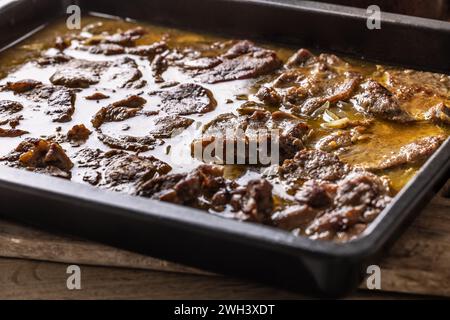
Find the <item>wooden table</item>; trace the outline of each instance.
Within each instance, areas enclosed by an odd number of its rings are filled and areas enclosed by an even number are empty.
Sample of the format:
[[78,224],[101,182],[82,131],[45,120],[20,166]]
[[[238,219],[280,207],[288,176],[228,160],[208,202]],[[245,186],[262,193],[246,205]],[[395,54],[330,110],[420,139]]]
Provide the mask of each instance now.
[[[0,298],[18,299],[41,298],[55,299],[60,298],[151,298],[196,299],[206,298],[219,299],[265,299],[306,298],[300,294],[279,289],[252,282],[213,274],[107,246],[65,236],[51,234],[6,221],[0,221]],[[359,290],[350,298],[414,298],[426,296],[450,297],[450,197],[450,182],[446,187],[434,198],[381,262],[382,278],[382,291]],[[66,272],[68,264],[75,264],[81,267],[82,290],[68,290],[65,284],[68,276]]]

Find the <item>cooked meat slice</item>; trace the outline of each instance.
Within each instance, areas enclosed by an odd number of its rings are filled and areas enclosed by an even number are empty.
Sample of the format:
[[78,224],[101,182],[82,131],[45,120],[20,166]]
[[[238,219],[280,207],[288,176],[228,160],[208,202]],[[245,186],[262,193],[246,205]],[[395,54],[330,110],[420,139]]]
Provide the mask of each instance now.
[[135,41],[142,37],[146,32],[143,28],[139,27],[135,27],[137,28],[130,29],[126,31],[114,34],[105,38],[105,42],[108,43],[112,43],[127,47],[131,47],[135,45]]
[[177,183],[186,178],[187,174],[168,174],[163,176],[159,176],[152,179],[146,181],[140,185],[137,191],[138,195],[147,197],[151,197],[155,199],[164,199],[169,202],[174,202],[178,201],[176,193],[173,188]]
[[306,228],[306,226],[314,220],[318,213],[318,211],[305,204],[293,204],[280,211],[277,212],[272,215],[271,220],[272,224],[282,229],[291,231],[296,229],[300,229]]
[[425,113],[425,119],[433,122],[439,124],[450,125],[450,107],[443,103],[440,103],[435,106],[429,109],[429,111]]
[[37,60],[37,63],[41,66],[55,65],[68,62],[69,61],[73,58],[62,53],[56,53],[58,54],[50,55],[45,55]]
[[179,204],[188,205],[194,207],[206,209],[212,209],[216,212],[220,212],[224,210],[225,206],[230,205],[235,218],[261,222],[268,222],[273,209],[272,185],[265,180],[251,180],[244,186],[239,186],[235,183],[223,178],[223,168],[211,165],[201,165],[197,168],[188,174],[173,174],[154,178],[145,182],[139,186],[137,194]]
[[167,69],[168,67],[168,63],[164,56],[159,54],[153,58],[151,65],[152,74],[154,78],[156,83],[160,83],[164,82],[162,75]]
[[67,133],[67,139],[70,141],[78,143],[84,143],[89,137],[91,133],[92,132],[88,129],[82,124],[80,125],[74,125]]
[[183,83],[165,90],[153,91],[148,94],[153,95],[158,95],[161,99],[161,109],[170,114],[186,115],[198,113],[206,113],[211,111],[216,107],[217,103],[215,100],[211,91],[199,85],[192,83]]
[[352,135],[350,131],[339,130],[332,133],[322,138],[316,143],[315,147],[320,150],[328,152],[347,147],[352,145],[353,143],[352,139]]
[[20,103],[15,101],[7,100],[0,100],[0,125],[8,123],[9,121],[15,117],[16,117],[15,114],[23,110],[23,105]]
[[315,148],[323,151],[330,152],[335,152],[339,153],[348,150],[348,148],[361,141],[364,141],[370,138],[371,136],[370,132],[367,132],[367,128],[372,122],[358,121],[350,121],[345,125],[348,126],[356,125],[355,127],[344,130],[340,130],[334,131],[327,135],[323,137],[315,144]]
[[136,186],[155,177],[167,174],[172,169],[169,165],[152,156],[141,156],[128,153],[124,151],[116,150],[105,152],[86,148],[79,151],[76,155],[75,159],[79,167],[86,169],[83,176],[83,180],[91,184],[107,189],[115,191],[120,191],[130,193],[136,193]]
[[310,128],[306,123],[292,115],[286,113],[281,111],[277,111],[272,114],[272,129],[280,129],[279,144],[281,160],[292,158],[298,151],[304,148],[304,143],[306,142],[307,138]]
[[22,142],[8,155],[0,159],[0,161],[6,161],[6,164],[15,167],[24,167],[32,171],[47,173],[58,177],[69,178],[71,177],[71,171],[73,164],[62,148],[58,143],[49,140],[37,139],[27,139]]
[[139,195],[156,198],[170,202],[198,207],[208,206],[208,199],[221,189],[226,187],[226,181],[223,177],[223,170],[221,167],[209,165],[202,165],[188,174],[167,175],[167,176],[147,181],[140,185],[137,192]]
[[253,78],[266,74],[280,67],[281,63],[275,52],[258,47],[248,41],[244,40],[238,42],[228,50],[225,54],[220,57],[221,63],[217,64],[213,63],[209,64],[214,66],[207,69],[204,68],[196,70],[196,75],[200,76],[201,81],[209,83],[214,83],[233,80]]
[[13,129],[5,129],[0,127],[0,137],[19,137],[28,133],[30,132],[18,129],[11,128]]
[[94,92],[93,94],[86,96],[85,95],[85,99],[90,100],[99,100],[108,99],[109,97],[109,96],[103,93],[99,92]]
[[111,35],[107,35],[101,34],[92,36],[83,42],[87,45],[108,44],[113,44],[125,47],[131,47],[135,46],[135,41],[142,37],[145,33],[145,29],[138,27],[137,28],[131,29],[123,32],[119,32]]
[[356,76],[352,76],[348,77],[344,75],[338,75],[334,74],[328,75],[313,72],[302,80],[287,90],[284,95],[284,100],[287,107],[292,108],[292,112],[296,114],[311,116],[315,117],[319,115],[317,112],[326,103],[335,103],[341,100],[348,100],[355,91],[360,81],[360,78]]
[[105,169],[102,173],[103,178],[100,182],[100,186],[117,191],[127,191],[133,193],[137,185],[154,177],[168,173],[171,169],[171,167],[165,163],[151,156],[147,157],[129,154],[122,151],[110,151],[104,154],[104,158],[102,161],[102,165]]
[[306,231],[307,235],[313,238],[331,238],[339,232],[345,231],[357,224],[366,224],[374,220],[378,215],[387,205],[391,200],[389,188],[384,180],[373,174],[362,171],[360,172],[353,172],[337,183],[337,190],[333,206],[318,218],[313,221]]
[[378,165],[376,169],[388,169],[400,166],[405,164],[416,165],[422,164],[424,162],[438,149],[441,144],[445,141],[446,137],[442,135],[438,136],[432,136],[421,138],[400,148],[400,150],[396,153],[384,160]]
[[22,80],[13,83],[9,82],[4,89],[13,91],[17,94],[20,94],[29,99],[36,102],[48,102],[44,110],[45,114],[50,115],[53,122],[66,122],[70,121],[75,110],[74,105],[76,96],[74,90],[66,88],[62,86],[44,85],[42,83],[32,80]]
[[[204,160],[202,156],[211,157],[218,161],[237,163],[245,162],[247,164],[268,164],[273,161],[272,156],[277,155],[274,152],[278,151],[278,155],[281,160],[294,156],[297,151],[304,148],[304,141],[310,129],[304,122],[292,115],[278,111],[272,114],[267,111],[258,110],[254,111],[242,107],[241,112],[242,116],[237,116],[233,114],[223,114],[204,126],[202,139],[193,141],[192,146],[192,150],[195,157],[199,157]],[[234,157],[227,157],[227,151],[234,151]],[[267,151],[266,154],[260,153],[263,149]],[[271,150],[274,145],[279,150]],[[203,154],[210,150],[213,154]],[[214,148],[207,147],[214,143]],[[219,148],[221,155],[216,149]]]
[[260,100],[266,104],[270,106],[279,106],[281,103],[282,99],[280,95],[274,88],[265,86],[262,86],[258,91],[256,95],[258,98]]
[[302,186],[295,194],[295,198],[299,203],[308,205],[312,208],[320,208],[329,207],[333,202],[337,189],[336,184],[325,181],[319,180],[307,180]]
[[97,84],[101,80],[101,75],[109,65],[108,62],[96,61],[91,61],[79,59],[73,59],[63,65],[50,77],[50,81],[55,85],[60,85],[71,88],[86,88],[93,84]]
[[[51,116],[54,122],[67,122],[72,120],[72,116],[75,110],[74,103],[75,105],[75,93],[71,90],[61,87],[48,87],[44,89],[38,94],[43,98],[48,94],[48,106],[45,110],[46,114]],[[41,94],[45,91],[48,91],[43,95]]]
[[264,223],[268,223],[274,207],[272,192],[273,187],[267,180],[261,179],[250,180],[241,192],[237,191],[232,192],[230,204],[234,212],[239,212],[248,218],[246,220]]
[[297,153],[293,159],[285,160],[283,164],[279,169],[279,174],[281,179],[290,183],[300,182],[311,179],[318,179],[330,181],[335,181],[345,176],[350,170],[350,169],[347,165],[340,161],[338,157],[329,153],[317,150],[302,150]]
[[89,52],[89,53],[96,54],[103,54],[108,56],[111,55],[116,55],[123,54],[125,53],[125,49],[124,47],[117,44],[107,43],[101,43],[99,44],[94,46],[90,46],[86,48]]
[[292,56],[288,59],[285,65],[286,68],[292,68],[301,67],[303,66],[312,60],[315,60],[315,56],[308,50],[303,48],[301,48]]
[[138,112],[142,110],[142,108],[147,101],[143,98],[136,95],[132,95],[122,100],[115,102],[111,104],[106,107],[102,107],[94,116],[91,122],[94,128],[99,128],[103,123],[108,122],[116,122],[125,120],[130,118],[136,116]]
[[98,135],[98,139],[108,146],[112,148],[120,149],[129,151],[142,152],[147,151],[153,148],[153,145],[158,141],[152,136],[137,137],[124,135],[118,137],[114,137],[100,133]]
[[14,82],[7,82],[3,89],[7,90],[12,91],[16,93],[22,93],[27,92],[32,90],[38,86],[42,85],[42,83],[41,82],[29,79],[24,79],[26,80],[22,80]]
[[126,52],[129,54],[148,57],[150,59],[151,59],[157,54],[158,54],[162,53],[168,49],[167,43],[163,41],[159,41],[161,42],[156,42],[150,45],[140,46],[128,48],[127,47]]
[[176,64],[186,70],[203,70],[210,69],[215,67],[221,63],[221,59],[214,57],[194,57],[196,58],[188,59],[184,59]]
[[168,116],[158,117],[154,123],[154,127],[150,131],[151,135],[157,138],[169,138],[174,136],[184,129],[190,126],[194,121],[194,120],[187,118],[175,115],[170,115]]
[[408,122],[414,120],[401,106],[397,98],[389,91],[387,89],[377,82],[372,80],[369,80],[359,86],[361,87],[359,93],[355,95],[352,101],[356,109],[361,112],[387,120],[401,122]]
[[108,75],[110,75],[110,78],[105,80],[117,82],[117,86],[120,88],[133,88],[138,89],[142,88],[145,84],[145,80],[141,80],[142,76],[142,72],[140,71],[136,61],[128,57],[124,57],[113,62],[108,70]]
[[450,75],[437,74],[429,72],[425,72],[410,70],[387,69],[382,75],[383,82],[388,89],[396,96],[403,108],[416,119],[423,120],[425,115],[433,107],[440,103],[449,103],[450,91]]
[[[4,125],[9,124],[11,128],[15,129],[19,125],[21,120],[23,120],[23,116],[17,113],[23,110],[23,105],[19,102],[8,100],[0,100],[0,125]],[[7,136],[12,134],[16,134],[20,131],[13,132],[9,131],[10,132],[4,132]]]

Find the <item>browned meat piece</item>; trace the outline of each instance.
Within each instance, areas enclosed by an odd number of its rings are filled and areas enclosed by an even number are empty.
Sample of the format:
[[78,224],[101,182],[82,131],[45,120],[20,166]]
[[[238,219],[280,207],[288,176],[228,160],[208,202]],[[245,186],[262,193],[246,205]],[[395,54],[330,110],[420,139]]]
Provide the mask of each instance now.
[[311,179],[318,179],[332,181],[340,179],[348,173],[350,169],[347,165],[340,161],[338,157],[329,153],[317,150],[302,150],[297,153],[293,159],[285,160],[283,164],[279,169],[280,178],[286,181],[295,183]]
[[236,219],[267,222],[273,209],[272,185],[265,180],[250,180],[246,186],[239,186],[235,183],[223,178],[223,171],[222,167],[210,165],[202,165],[188,174],[173,174],[154,178],[145,182],[139,186],[137,194],[179,204],[182,204],[204,209],[211,209],[215,212],[222,212],[229,203]]
[[246,220],[254,221],[264,223],[268,223],[274,207],[272,192],[273,187],[269,182],[263,179],[249,181],[245,187],[241,192],[237,190],[232,193],[230,204],[235,212],[241,212],[246,218]]
[[337,184],[337,190],[333,206],[318,218],[314,220],[306,230],[306,234],[313,238],[331,238],[335,237],[337,233],[346,231],[350,228],[358,224],[366,224],[374,220],[378,215],[390,202],[389,189],[384,180],[374,175],[367,172],[352,172]]
[[343,152],[349,149],[353,145],[361,141],[364,141],[370,138],[371,136],[370,132],[367,132],[367,128],[372,122],[349,121],[348,126],[355,125],[355,127],[347,130],[338,130],[333,132],[328,135],[323,137],[316,143],[315,148],[323,151],[330,152]]
[[136,116],[146,102],[147,101],[143,98],[137,95],[133,95],[102,108],[95,114],[91,122],[95,128],[99,128],[103,123],[108,122],[113,122],[122,121],[130,118]]
[[200,76],[201,81],[209,83],[213,83],[241,79],[254,78],[268,73],[280,67],[281,63],[275,52],[258,47],[248,41],[244,40],[238,42],[223,55],[220,58],[221,62],[220,64],[210,63],[210,65],[216,65],[208,69],[197,69],[196,74]]
[[152,136],[137,137],[131,136],[120,136],[116,138],[102,133],[98,133],[98,139],[108,146],[112,148],[120,149],[129,151],[142,152],[152,149],[154,144],[156,143],[156,139]]
[[282,229],[291,231],[297,229],[304,228],[312,221],[313,221],[318,214],[318,210],[316,210],[307,205],[293,204],[280,211],[277,212],[272,215],[271,220],[272,224]]
[[29,79],[24,79],[26,80],[22,80],[14,82],[7,82],[7,83],[4,88],[6,90],[12,91],[16,93],[22,93],[30,91],[39,86],[42,84],[41,82]]
[[302,67],[307,64],[309,64],[311,60],[315,60],[316,58],[309,50],[302,48],[301,47],[294,55],[289,58],[285,65],[285,67],[289,68]]
[[388,169],[400,166],[405,164],[416,165],[422,164],[424,162],[434,153],[445,140],[447,138],[442,135],[440,136],[435,136],[425,137],[417,140],[400,148],[398,152],[394,154],[390,157],[384,160],[378,165],[376,169]]
[[95,35],[87,39],[83,44],[90,45],[95,45],[104,43],[109,44],[114,44],[126,47],[131,47],[135,45],[135,41],[142,37],[146,33],[143,28],[137,27],[138,28],[131,29],[124,32],[120,32],[110,35]]
[[0,100],[0,125],[3,125],[9,123],[15,119],[19,120],[15,114],[23,110],[23,105],[20,103],[15,101],[7,100]]
[[[294,200],[286,207],[274,213],[271,218],[271,222],[278,227],[288,230],[293,230],[314,239],[324,239],[340,241],[350,240],[362,232],[367,224],[374,220],[383,209],[388,205],[391,200],[388,181],[373,174],[358,168],[353,168],[340,162],[338,158],[328,154],[328,159],[323,160],[327,153],[303,150],[295,157],[300,159],[299,154],[303,154],[305,159],[308,152],[310,162],[312,154],[324,165],[320,166],[313,165],[309,166],[304,160],[299,171],[296,166],[291,167],[294,160],[287,160],[279,172],[279,178],[283,181],[289,181],[294,182]],[[305,174],[308,169],[312,173]],[[325,174],[319,174],[321,169]],[[286,165],[290,166],[286,172]]]
[[423,120],[427,113],[435,106],[441,103],[449,103],[450,91],[450,75],[437,74],[429,72],[425,72],[409,70],[386,69],[382,75],[383,82],[387,89],[393,93],[401,104],[402,108],[418,120]]
[[73,59],[66,63],[62,64],[50,78],[50,80],[53,84],[60,85],[71,88],[85,88],[98,83],[102,80],[110,82],[116,83],[118,88],[140,88],[145,85],[145,81],[141,81],[142,73],[139,69],[137,63],[132,59],[128,57],[124,57],[113,61],[90,61],[78,59]]
[[348,79],[346,76],[338,75],[334,75],[325,77],[319,73],[313,73],[304,78],[299,85],[295,85],[287,90],[284,96],[284,100],[288,107],[292,108],[292,113],[301,114],[314,117],[318,115],[317,112],[325,103],[335,103],[341,100],[348,100],[352,95],[356,89],[360,80],[359,77],[351,76]]
[[150,179],[156,176],[168,173],[171,169],[171,167],[165,163],[151,156],[149,157],[138,156],[119,151],[111,151],[104,154],[104,158],[102,166],[105,168],[103,172],[103,179],[100,183],[100,186],[117,191],[126,191],[133,192],[133,187],[142,182]]
[[148,57],[149,59],[153,59],[153,57],[157,54],[158,54],[162,53],[168,49],[167,43],[163,41],[159,41],[161,42],[156,42],[150,45],[140,46],[129,48],[127,48],[126,52],[130,54]]
[[292,158],[298,151],[304,148],[304,145],[308,137],[308,133],[310,132],[310,127],[305,123],[294,116],[281,111],[277,111],[272,114],[272,128],[281,130],[279,138],[279,144],[281,160]]
[[433,122],[439,124],[450,125],[450,107],[443,103],[439,103],[439,104],[433,107],[427,112],[425,114],[425,119]]
[[143,36],[146,32],[143,28],[139,27],[135,27],[137,28],[130,29],[124,32],[114,34],[105,38],[105,42],[108,43],[112,43],[117,44],[122,46],[131,47],[135,45],[135,41]]
[[205,70],[210,69],[215,67],[221,63],[221,59],[214,57],[195,57],[197,58],[189,59],[185,59],[178,63],[176,64],[186,70],[194,70],[192,71],[199,70]]
[[279,106],[281,103],[282,99],[280,95],[274,88],[270,87],[262,86],[258,91],[256,95],[261,101],[268,105],[273,106]]
[[281,97],[283,106],[291,110],[292,113],[312,117],[318,117],[323,111],[323,105],[349,100],[357,89],[362,77],[357,71],[352,70],[351,66],[344,61],[333,55],[325,54],[315,56],[306,49],[301,49],[290,58],[285,66],[286,70],[281,73],[273,83],[271,88],[273,93]]
[[[151,191],[157,191],[159,199],[166,201],[198,207],[203,207],[209,205],[203,201],[211,197],[222,188],[226,188],[226,182],[223,177],[223,172],[222,168],[208,165],[202,165],[192,172],[186,175],[168,190],[155,190],[155,183],[150,180],[149,182],[142,185],[138,194],[149,196],[153,195],[146,192]],[[158,186],[163,186],[164,184],[160,182],[156,182]],[[175,177],[170,177],[170,181],[176,181]]]
[[295,199],[301,204],[305,204],[313,208],[320,208],[329,207],[333,202],[334,196],[335,198],[337,188],[335,184],[326,181],[318,180],[307,180],[297,192],[295,195]]
[[92,132],[88,129],[82,124],[80,125],[76,125],[71,128],[67,133],[67,139],[74,142],[79,143],[84,143],[89,137],[91,133]]
[[43,98],[48,95],[48,106],[45,110],[46,114],[51,116],[54,122],[66,122],[70,121],[75,110],[74,106],[75,102],[75,93],[62,87],[46,87],[38,94]]
[[75,159],[79,167],[87,169],[84,174],[83,180],[93,185],[108,189],[115,191],[120,191],[130,193],[136,193],[136,186],[155,177],[167,174],[172,169],[169,165],[151,156],[141,156],[128,153],[124,151],[114,150],[104,153],[100,150],[82,149],[77,154]]
[[[242,116],[237,116],[233,114],[222,114],[206,125],[203,129],[203,135],[201,139],[193,141],[192,148],[194,156],[203,159],[204,152],[210,144],[214,144],[213,155],[205,154],[225,163],[231,160],[232,163],[261,164],[267,165],[271,162],[272,150],[272,141],[278,149],[281,160],[294,156],[297,151],[303,149],[304,145],[304,141],[310,129],[304,122],[289,114],[278,111],[272,114],[268,111],[264,111],[250,107],[245,107],[240,109]],[[252,144],[260,149],[266,146],[267,150],[267,154],[260,154],[254,150],[256,154],[253,154]],[[227,158],[226,150],[232,148],[234,152],[234,157]],[[216,152],[216,147],[220,148],[222,155]],[[270,130],[277,130],[277,136]],[[260,158],[267,155],[268,159]]]
[[328,152],[350,146],[353,144],[351,131],[347,131],[339,130],[328,135],[322,138],[317,142],[315,147],[320,150]]
[[414,120],[401,106],[396,97],[384,87],[377,82],[372,80],[369,80],[362,84],[360,91],[352,100],[355,107],[358,111],[387,120],[401,122],[408,122]]
[[99,61],[90,61],[78,59],[73,59],[61,66],[50,78],[51,82],[56,85],[60,85],[71,88],[86,88],[93,84],[97,84],[101,78],[101,73],[108,67],[108,63]]
[[0,137],[19,137],[28,133],[30,132],[18,129],[5,129],[0,127]]
[[172,137],[177,134],[182,130],[190,126],[194,121],[194,120],[187,118],[174,115],[167,116],[159,117],[155,120],[154,127],[150,131],[151,135],[157,138],[168,138]]
[[102,43],[94,46],[90,46],[86,48],[89,52],[89,53],[96,54],[103,54],[108,56],[111,55],[115,55],[124,54],[126,49],[122,46],[116,44],[106,43]]
[[57,64],[65,63],[71,60],[73,58],[71,57],[61,53],[58,53],[54,55],[46,55],[38,59],[37,62],[40,66],[56,65]]
[[142,72],[140,71],[136,62],[132,59],[128,57],[124,57],[113,62],[108,70],[108,74],[112,75],[108,80],[117,81],[119,88],[132,88],[139,89],[143,87],[147,83],[143,80],[141,80],[142,76]]
[[6,164],[15,167],[24,167],[32,171],[47,173],[58,177],[69,178],[71,177],[71,171],[73,164],[59,144],[50,140],[36,139],[26,139],[17,146],[15,150],[8,155],[0,159],[0,161],[6,161]]
[[61,86],[44,85],[39,82],[31,80],[22,80],[13,83],[9,82],[4,89],[11,90],[18,94],[21,94],[27,98],[35,102],[47,102],[47,105],[44,109],[45,114],[50,115],[53,122],[66,122],[70,121],[75,110],[74,105],[76,96],[75,91]]
[[186,115],[198,113],[206,113],[211,111],[216,107],[217,103],[215,100],[211,91],[199,85],[191,83],[183,83],[165,90],[153,91],[148,94],[153,95],[158,95],[161,99],[161,109],[170,114]]
[[152,61],[151,66],[152,74],[154,78],[156,83],[159,83],[164,82],[162,75],[167,69],[168,67],[168,63],[164,56],[159,54],[157,55],[156,55]]
[[100,92],[96,92],[88,96],[85,96],[85,99],[90,100],[99,100],[108,99],[109,97],[109,96]]

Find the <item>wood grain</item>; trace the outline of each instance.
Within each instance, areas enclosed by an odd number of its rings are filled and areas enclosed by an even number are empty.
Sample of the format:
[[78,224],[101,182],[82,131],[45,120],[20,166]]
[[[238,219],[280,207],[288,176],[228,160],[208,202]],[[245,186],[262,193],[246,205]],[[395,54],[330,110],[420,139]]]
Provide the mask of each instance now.
[[[209,276],[122,268],[85,266],[81,266],[81,290],[68,290],[66,284],[68,275],[66,273],[67,264],[19,259],[1,258],[0,263],[0,299],[268,299],[272,300],[283,299],[311,299],[300,294],[278,289],[247,281],[226,277],[217,276],[213,277]],[[400,295],[395,293],[360,291],[348,298],[351,299],[414,299],[422,297],[411,295]]]
[[[31,228],[5,221],[0,221],[0,257],[6,257],[0,260],[0,296],[9,297],[17,297],[24,287],[31,286],[33,293],[27,294],[27,298],[72,298],[81,297],[79,292],[72,292],[60,287],[50,275],[58,274],[62,277],[66,277],[65,273],[54,271],[59,268],[65,268],[65,265],[46,263],[30,262],[11,258],[33,259],[35,260],[86,265],[88,283],[92,288],[89,295],[84,298],[97,297],[112,298],[116,297],[115,292],[120,289],[120,296],[132,298],[161,298],[165,297],[176,298],[232,298],[239,291],[239,298],[267,298],[274,297],[285,298],[302,297],[296,294],[224,277],[199,270],[99,244],[59,235],[50,234]],[[450,183],[441,192],[424,210],[381,262],[383,291],[423,295],[450,296],[450,199],[443,196],[450,190]],[[38,281],[32,277],[39,279],[48,278],[55,294],[32,286],[33,281]],[[149,286],[164,286],[166,282],[174,292],[150,293],[145,289]],[[180,290],[178,286],[171,287],[171,281],[175,283],[189,282],[193,290]],[[106,272],[100,285],[96,279],[100,278],[97,271]],[[17,271],[5,275],[1,269]],[[221,286],[220,293],[211,289],[216,286]],[[114,268],[97,268],[89,266],[116,267]],[[39,273],[45,265],[44,276]],[[15,287],[19,281],[21,289]],[[124,280],[127,284],[121,284],[120,279]],[[127,268],[125,272],[117,268]],[[212,292],[212,296],[203,293]],[[154,270],[150,272],[142,270]]]

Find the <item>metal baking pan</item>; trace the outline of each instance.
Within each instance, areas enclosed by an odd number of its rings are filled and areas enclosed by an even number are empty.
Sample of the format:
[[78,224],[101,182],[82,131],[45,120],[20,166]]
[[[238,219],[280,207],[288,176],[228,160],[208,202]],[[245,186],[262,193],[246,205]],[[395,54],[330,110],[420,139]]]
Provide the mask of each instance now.
[[[446,141],[360,238],[345,244],[315,241],[266,226],[224,219],[193,209],[162,202],[110,192],[52,177],[0,166],[0,197],[3,217],[15,219],[53,231],[71,234],[129,249],[157,257],[217,272],[251,278],[292,289],[335,296],[345,294],[356,288],[363,277],[368,265],[374,263],[398,236],[403,228],[450,175],[450,139]],[[302,47],[318,48],[422,69],[450,72],[450,23],[383,13],[381,24],[383,29],[371,31],[366,28],[365,10],[344,8],[339,6],[303,1],[182,0],[125,1],[78,1],[83,13],[96,12],[237,37],[254,38]],[[43,0],[17,0],[0,9],[0,46],[6,46],[48,21],[64,15],[69,1]]]

